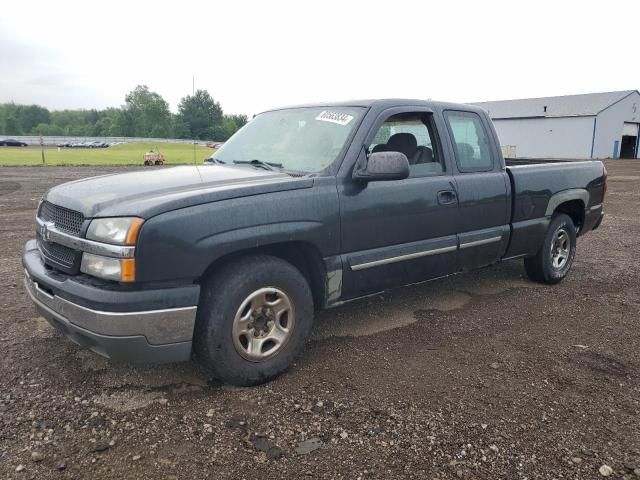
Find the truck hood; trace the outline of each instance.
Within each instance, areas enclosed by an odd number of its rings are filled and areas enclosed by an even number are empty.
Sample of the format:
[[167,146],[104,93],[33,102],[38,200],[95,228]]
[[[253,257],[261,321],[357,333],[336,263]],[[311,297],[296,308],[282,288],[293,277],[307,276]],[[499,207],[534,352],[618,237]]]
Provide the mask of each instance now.
[[86,218],[116,216],[136,216],[147,218],[164,212],[225,199],[304,188],[310,188],[313,184],[313,179],[307,177],[295,178],[283,173],[252,168],[216,165],[205,166],[184,166],[155,170],[106,175],[69,182],[50,189],[45,195],[44,199],[51,203],[81,212]]

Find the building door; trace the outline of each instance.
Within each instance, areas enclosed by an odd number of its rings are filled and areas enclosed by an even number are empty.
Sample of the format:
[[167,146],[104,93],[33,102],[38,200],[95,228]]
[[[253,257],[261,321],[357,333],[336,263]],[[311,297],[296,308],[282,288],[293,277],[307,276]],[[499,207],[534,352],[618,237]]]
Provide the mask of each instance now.
[[638,158],[638,145],[639,123],[624,123],[622,139],[620,147],[620,153],[619,158],[633,159]]

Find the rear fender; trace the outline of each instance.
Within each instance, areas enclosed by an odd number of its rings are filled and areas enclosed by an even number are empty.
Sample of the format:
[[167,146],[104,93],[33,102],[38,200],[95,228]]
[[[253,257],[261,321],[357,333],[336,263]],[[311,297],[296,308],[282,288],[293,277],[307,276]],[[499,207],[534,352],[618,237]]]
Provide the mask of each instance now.
[[555,212],[559,205],[569,201],[578,200],[582,201],[583,205],[586,207],[589,203],[589,192],[585,189],[577,188],[579,189],[572,189],[564,190],[553,195],[551,197],[548,204],[545,215],[550,217]]

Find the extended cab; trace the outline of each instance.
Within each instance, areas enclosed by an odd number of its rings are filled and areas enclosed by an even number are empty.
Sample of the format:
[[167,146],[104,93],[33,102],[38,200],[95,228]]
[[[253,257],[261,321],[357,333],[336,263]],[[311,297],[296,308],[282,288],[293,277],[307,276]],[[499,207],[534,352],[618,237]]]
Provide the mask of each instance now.
[[27,242],[23,257],[26,289],[41,314],[73,341],[113,360],[163,362],[190,360],[193,353],[216,377],[233,384],[250,385],[264,382],[283,372],[302,350],[313,321],[314,311],[395,287],[424,281],[520,257],[531,280],[556,284],[570,272],[576,250],[576,238],[600,226],[607,176],[602,162],[504,162],[494,128],[485,111],[466,105],[408,100],[379,100],[278,109],[259,114],[219,149],[208,165],[175,167],[82,179],[52,188],[44,196],[37,212],[36,239]]

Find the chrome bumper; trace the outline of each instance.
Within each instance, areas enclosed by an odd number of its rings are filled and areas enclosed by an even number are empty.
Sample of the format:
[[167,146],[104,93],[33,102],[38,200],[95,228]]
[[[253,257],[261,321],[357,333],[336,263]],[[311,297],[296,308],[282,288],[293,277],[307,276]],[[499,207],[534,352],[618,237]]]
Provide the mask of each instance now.
[[121,361],[158,363],[184,361],[190,359],[192,338],[197,308],[196,306],[158,310],[131,312],[108,312],[93,310],[52,294],[42,289],[25,269],[24,284],[27,292],[42,316],[71,340],[80,345],[108,358]]

